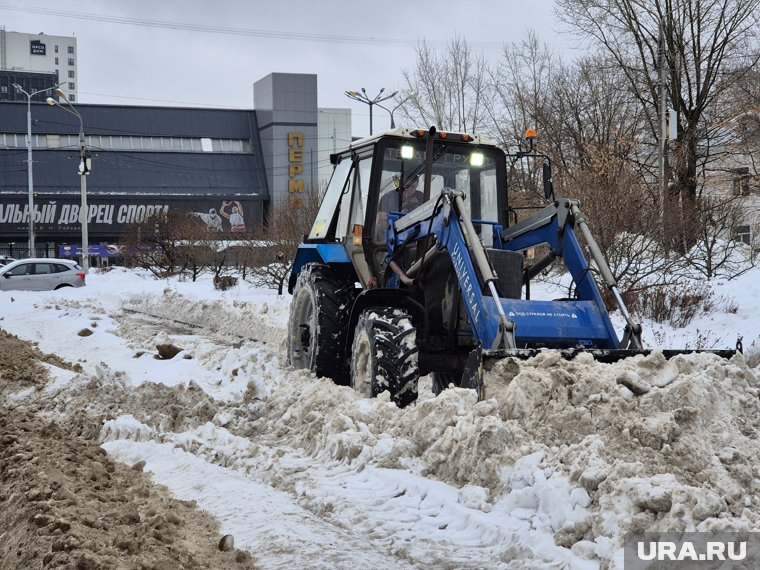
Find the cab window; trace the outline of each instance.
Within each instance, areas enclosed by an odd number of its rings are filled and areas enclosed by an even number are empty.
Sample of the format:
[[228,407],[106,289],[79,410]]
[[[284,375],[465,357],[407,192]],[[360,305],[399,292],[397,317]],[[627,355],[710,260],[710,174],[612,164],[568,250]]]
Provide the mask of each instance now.
[[371,155],[357,161],[352,172],[350,190],[343,193],[340,209],[340,214],[336,231],[336,238],[341,240],[352,233],[354,225],[364,225],[366,208],[368,198],[372,164]]
[[338,203],[346,190],[349,182],[348,176],[352,163],[349,157],[345,157],[336,166],[334,170],[318,212],[309,235],[309,239],[322,239],[327,238],[331,228]]

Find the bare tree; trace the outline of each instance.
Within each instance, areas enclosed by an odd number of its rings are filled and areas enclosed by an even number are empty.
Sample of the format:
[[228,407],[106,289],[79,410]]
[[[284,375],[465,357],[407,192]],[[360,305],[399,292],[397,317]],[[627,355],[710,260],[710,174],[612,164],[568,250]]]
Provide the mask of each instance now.
[[730,279],[745,273],[755,265],[756,257],[749,245],[742,242],[735,234],[735,228],[744,225],[750,225],[752,221],[749,213],[742,203],[740,196],[710,196],[698,200],[696,212],[699,217],[696,225],[699,229],[696,244],[685,258],[691,266],[708,279],[718,276]]
[[[652,139],[659,140],[659,59],[662,46],[668,84],[667,97],[669,106],[677,112],[677,138],[673,141],[672,182],[669,199],[669,207],[683,210],[683,218],[695,219],[694,211],[699,193],[700,164],[704,156],[704,148],[699,145],[705,137],[707,113],[717,98],[730,84],[728,80],[738,70],[747,69],[757,61],[756,40],[759,0],[715,0],[707,2],[688,0],[558,0],[558,13],[563,21],[585,38],[590,38],[604,53],[609,54],[624,73],[631,93],[645,110]],[[695,243],[696,237],[686,222],[681,229],[684,246]]]
[[413,94],[400,110],[402,116],[413,125],[425,126],[434,125],[439,129],[475,133],[483,130],[488,120],[486,109],[490,95],[488,67],[483,56],[474,52],[465,39],[457,37],[449,42],[444,53],[439,53],[423,41],[418,47],[416,66],[413,71],[403,70],[403,77],[406,84],[402,91],[403,95],[399,95],[402,99]]
[[299,207],[293,207],[289,202],[275,206],[265,220],[264,228],[249,235],[246,243],[244,256],[239,259],[249,268],[248,279],[258,286],[277,289],[278,295],[282,295],[292,268],[298,246],[310,229],[319,207],[320,197],[315,188],[305,191]]
[[126,256],[134,265],[146,268],[158,276],[163,276],[181,273],[189,273],[193,281],[208,268],[217,256],[215,243],[219,235],[212,235],[209,229],[195,218],[185,212],[169,211],[168,213],[152,216],[141,223],[132,225],[120,241]]
[[487,109],[490,120],[490,127],[489,135],[499,142],[506,149],[513,148],[521,142],[526,128],[537,128],[544,135],[549,131],[540,116],[547,103],[550,87],[557,78],[557,69],[560,64],[559,60],[539,39],[535,32],[531,31],[526,39],[518,43],[506,45],[500,63],[490,71],[490,80],[495,96],[487,102]]

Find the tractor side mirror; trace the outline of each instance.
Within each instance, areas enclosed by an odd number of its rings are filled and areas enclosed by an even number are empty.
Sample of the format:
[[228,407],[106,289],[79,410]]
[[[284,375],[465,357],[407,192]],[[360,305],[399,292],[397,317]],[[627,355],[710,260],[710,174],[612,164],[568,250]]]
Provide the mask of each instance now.
[[544,195],[547,200],[554,200],[554,196],[552,179],[551,168],[550,163],[544,161],[543,168],[543,177]]

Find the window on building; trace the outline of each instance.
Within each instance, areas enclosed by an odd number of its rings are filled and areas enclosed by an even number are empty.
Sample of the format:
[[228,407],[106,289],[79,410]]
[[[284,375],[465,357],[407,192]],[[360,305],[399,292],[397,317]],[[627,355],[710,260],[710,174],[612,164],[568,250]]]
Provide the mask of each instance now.
[[6,86],[0,86],[0,92],[4,94],[7,93],[8,93],[8,87]]
[[751,230],[749,225],[738,225],[733,228],[733,236],[736,241],[739,241],[748,245],[751,245]]
[[[120,151],[129,151],[198,152],[216,152],[251,153],[250,141],[235,139],[188,138],[174,137],[147,137],[112,135],[93,135],[87,134],[85,140],[87,146],[96,149]],[[34,148],[57,148],[74,149],[78,147],[80,141],[77,134],[33,134],[32,143]],[[0,147],[26,148],[26,134],[0,133]],[[73,102],[73,95],[69,95],[69,100]]]
[[73,54],[74,52],[74,47],[72,46],[68,46],[67,51],[69,54]]
[[75,61],[74,58],[68,58],[68,65],[71,66],[75,65]]
[[74,102],[75,100],[75,95],[70,93],[68,97],[69,101]]
[[59,58],[57,57],[54,58],[55,65],[59,65]]
[[73,90],[74,88],[75,90],[75,83],[71,82],[68,83],[68,88]]
[[73,70],[69,70],[68,73],[68,77],[73,79],[75,76],[75,72]]
[[734,170],[733,187],[733,196],[748,196],[750,193],[750,178],[749,167],[742,167]]
[[54,47],[54,52],[57,53],[59,52],[59,47],[60,46],[56,45]]

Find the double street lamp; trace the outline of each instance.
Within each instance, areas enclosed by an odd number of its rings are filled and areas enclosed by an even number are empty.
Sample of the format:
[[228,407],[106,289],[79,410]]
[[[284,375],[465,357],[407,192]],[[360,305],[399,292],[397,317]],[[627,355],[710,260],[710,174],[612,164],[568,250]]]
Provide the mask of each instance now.
[[34,204],[33,181],[32,145],[31,130],[31,101],[32,97],[40,93],[47,92],[58,88],[60,84],[49,88],[37,90],[30,93],[25,90],[17,83],[12,84],[18,93],[23,93],[27,98],[27,145],[28,197],[29,219],[29,230],[28,257],[32,258],[36,256],[35,238],[34,229]]
[[389,112],[390,116],[390,128],[395,130],[394,112],[405,103],[410,99],[416,97],[416,92],[413,92],[406,97],[397,104],[392,110],[382,105],[378,104],[377,106]]
[[63,106],[57,101],[51,97],[47,97],[47,104],[59,107],[65,111],[77,117],[80,123],[79,136],[79,154],[80,160],[78,168],[78,174],[80,175],[81,189],[81,203],[79,215],[81,223],[82,241],[81,249],[82,251],[82,262],[83,272],[87,275],[89,268],[88,214],[86,177],[90,171],[90,160],[86,155],[85,137],[83,127],[83,119],[78,111],[59,89],[56,89],[55,93],[58,97],[63,99],[67,105]]
[[369,105],[370,126],[369,131],[370,137],[373,133],[373,118],[372,109],[373,105],[392,98],[398,93],[396,92],[383,97],[381,96],[385,88],[381,88],[379,93],[373,98],[369,98],[364,87],[361,87],[361,93],[354,91],[345,91],[346,96],[353,99]]

